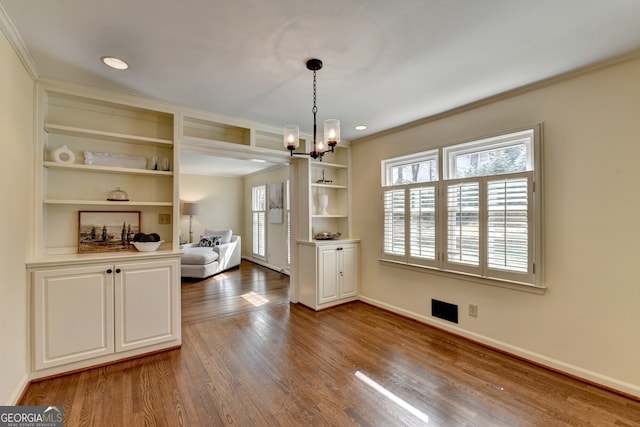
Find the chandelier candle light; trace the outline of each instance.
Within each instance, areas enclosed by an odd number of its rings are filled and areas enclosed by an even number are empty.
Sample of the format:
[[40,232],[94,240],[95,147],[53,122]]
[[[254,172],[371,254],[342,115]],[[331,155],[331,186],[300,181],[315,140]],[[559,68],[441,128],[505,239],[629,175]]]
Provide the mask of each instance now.
[[324,121],[324,136],[326,139],[326,146],[322,137],[318,137],[317,132],[316,117],[318,109],[316,103],[317,99],[316,92],[316,72],[321,69],[323,65],[320,59],[312,58],[306,61],[306,67],[313,72],[313,106],[312,110],[313,116],[313,148],[311,152],[307,153],[293,153],[299,146],[299,127],[296,125],[287,125],[284,129],[284,146],[289,150],[292,157],[295,155],[306,156],[322,161],[322,156],[328,152],[334,152],[334,148],[340,141],[340,121],[336,119],[328,119]]

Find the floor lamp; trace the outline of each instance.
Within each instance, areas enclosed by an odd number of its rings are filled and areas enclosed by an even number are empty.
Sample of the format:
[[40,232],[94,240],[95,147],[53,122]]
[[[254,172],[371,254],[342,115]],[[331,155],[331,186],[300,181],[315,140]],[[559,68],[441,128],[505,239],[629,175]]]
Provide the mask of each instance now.
[[189,215],[189,243],[192,243],[192,217],[199,214],[199,204],[194,202],[184,202],[182,212],[185,215]]

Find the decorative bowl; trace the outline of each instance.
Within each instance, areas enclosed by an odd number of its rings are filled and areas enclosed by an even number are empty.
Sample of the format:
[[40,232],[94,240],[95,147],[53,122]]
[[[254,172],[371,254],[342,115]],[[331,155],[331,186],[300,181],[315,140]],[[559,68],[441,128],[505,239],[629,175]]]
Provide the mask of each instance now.
[[341,233],[322,232],[315,234],[314,238],[318,240],[333,240],[338,239],[341,235]]
[[161,241],[153,242],[132,242],[132,243],[138,251],[143,252],[151,252],[156,251],[159,247],[164,241],[165,240],[159,240]]

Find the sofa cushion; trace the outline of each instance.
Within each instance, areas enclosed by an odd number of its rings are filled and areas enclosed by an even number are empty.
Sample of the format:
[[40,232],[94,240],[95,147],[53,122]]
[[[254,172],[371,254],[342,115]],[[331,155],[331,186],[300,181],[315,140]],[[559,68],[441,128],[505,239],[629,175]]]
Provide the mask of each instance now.
[[219,246],[221,243],[222,237],[218,235],[204,235],[200,237],[199,247],[210,247]]
[[185,251],[182,256],[181,259],[182,264],[197,265],[204,265],[208,264],[217,260],[219,256],[218,252],[209,247],[193,247]]
[[232,235],[232,229],[216,230],[211,230],[207,229],[204,231],[204,235],[209,236],[221,236],[221,242],[219,243],[223,244],[230,243]]

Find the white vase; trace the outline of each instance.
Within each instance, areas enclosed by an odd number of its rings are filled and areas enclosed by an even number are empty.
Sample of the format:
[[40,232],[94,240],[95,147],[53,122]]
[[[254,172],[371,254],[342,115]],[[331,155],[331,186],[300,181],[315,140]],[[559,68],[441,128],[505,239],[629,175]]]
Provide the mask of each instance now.
[[319,201],[320,215],[328,215],[327,209],[328,205],[328,195],[324,194],[320,194],[322,195],[319,195]]

